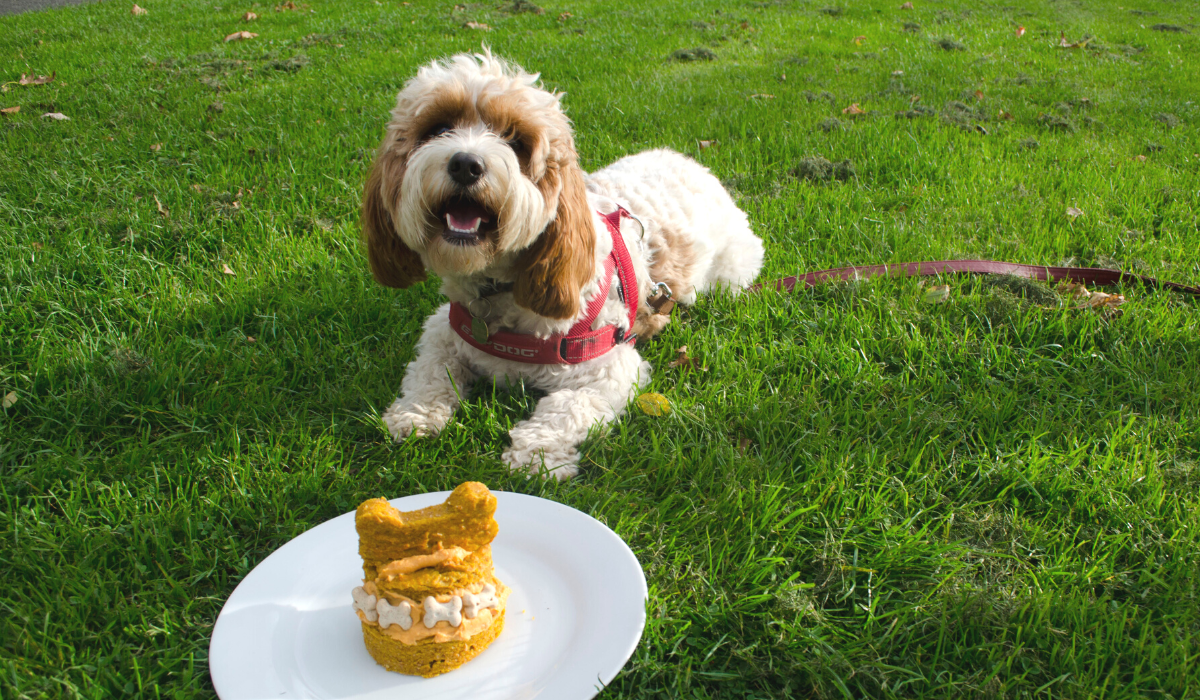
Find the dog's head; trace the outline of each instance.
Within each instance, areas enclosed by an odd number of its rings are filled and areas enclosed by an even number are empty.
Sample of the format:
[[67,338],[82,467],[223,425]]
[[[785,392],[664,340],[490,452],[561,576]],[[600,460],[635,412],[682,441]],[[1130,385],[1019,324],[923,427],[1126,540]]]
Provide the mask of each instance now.
[[570,124],[560,107],[560,96],[535,86],[538,76],[495,58],[486,49],[483,54],[462,54],[424,66],[402,89],[364,190],[362,224],[371,270],[377,281],[390,287],[405,287],[424,278],[426,267],[442,277],[467,276],[505,265],[513,277],[515,302],[543,316],[565,320],[578,314],[581,288],[594,272],[594,235],[582,172],[578,165]]

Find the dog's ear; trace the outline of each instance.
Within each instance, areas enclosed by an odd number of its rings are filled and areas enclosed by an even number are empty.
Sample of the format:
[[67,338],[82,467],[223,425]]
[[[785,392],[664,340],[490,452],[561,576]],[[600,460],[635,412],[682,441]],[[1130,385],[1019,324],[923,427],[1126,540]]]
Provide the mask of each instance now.
[[547,318],[568,319],[579,314],[581,290],[595,274],[595,234],[582,170],[578,167],[572,151],[568,160],[551,163],[538,184],[547,202],[558,201],[554,218],[537,240],[518,257],[517,264],[518,273],[513,290],[514,302]]
[[418,254],[405,245],[397,233],[388,207],[384,202],[394,202],[399,194],[400,182],[404,175],[405,160],[402,156],[382,149],[373,165],[364,187],[361,217],[361,225],[370,268],[375,280],[386,287],[405,288],[426,278],[425,268]]

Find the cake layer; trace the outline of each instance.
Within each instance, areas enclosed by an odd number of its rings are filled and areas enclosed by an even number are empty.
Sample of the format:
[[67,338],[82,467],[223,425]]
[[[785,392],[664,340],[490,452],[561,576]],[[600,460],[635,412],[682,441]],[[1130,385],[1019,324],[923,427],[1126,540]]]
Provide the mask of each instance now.
[[473,552],[490,543],[499,530],[493,517],[497,500],[482,483],[466,482],[455,489],[444,503],[415,511],[401,513],[382,498],[368,500],[359,505],[356,515],[356,527],[359,537],[359,550],[364,562],[364,570],[381,568],[390,562],[457,546]]
[[387,670],[400,673],[425,677],[433,677],[457,668],[482,652],[503,629],[504,615],[502,610],[489,627],[464,641],[435,642],[431,638],[415,644],[405,644],[390,637],[376,625],[362,623],[365,646],[374,659]]
[[494,569],[490,545],[485,545],[463,557],[406,573],[390,573],[389,569],[400,569],[404,567],[392,567],[393,561],[378,569],[370,570],[364,566],[364,580],[372,581],[381,592],[421,600],[430,595],[437,597],[450,594],[455,590],[466,588],[492,580]]

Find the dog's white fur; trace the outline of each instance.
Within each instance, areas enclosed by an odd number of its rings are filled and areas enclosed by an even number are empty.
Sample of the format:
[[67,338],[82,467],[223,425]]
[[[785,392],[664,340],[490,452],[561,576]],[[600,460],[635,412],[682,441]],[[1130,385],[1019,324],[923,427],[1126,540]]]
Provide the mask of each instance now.
[[[503,329],[544,337],[570,329],[596,294],[612,244],[609,229],[597,213],[609,214],[620,204],[638,218],[622,220],[621,234],[634,260],[640,295],[638,321],[631,330],[616,275],[594,329],[611,323],[644,338],[661,330],[668,317],[653,314],[644,302],[658,281],[669,283],[679,303],[693,304],[697,294],[719,287],[742,289],[754,280],[763,261],[763,243],[752,233],[746,217],[710,171],[688,158],[663,148],[629,156],[587,177],[578,167],[570,124],[560,107],[561,96],[537,87],[537,76],[485,53],[459,55],[426,65],[401,91],[364,194],[364,231],[373,272],[384,285],[406,286],[431,270],[441,276],[443,293],[485,319],[491,332]],[[475,379],[488,376],[503,384],[523,382],[548,392],[529,418],[511,429],[511,445],[501,457],[508,466],[565,479],[578,472],[578,444],[594,429],[615,420],[650,378],[650,365],[627,343],[599,357],[576,365],[529,365],[484,354],[461,339],[450,327],[447,303],[428,319],[401,386],[401,394],[382,416],[395,440],[440,432],[448,422],[463,393]],[[446,202],[464,193],[495,216],[494,227],[475,245],[456,244],[443,236]],[[481,157],[486,173],[466,189],[447,174],[450,158],[459,152]],[[515,283],[515,289],[476,301],[480,288],[490,280]]]

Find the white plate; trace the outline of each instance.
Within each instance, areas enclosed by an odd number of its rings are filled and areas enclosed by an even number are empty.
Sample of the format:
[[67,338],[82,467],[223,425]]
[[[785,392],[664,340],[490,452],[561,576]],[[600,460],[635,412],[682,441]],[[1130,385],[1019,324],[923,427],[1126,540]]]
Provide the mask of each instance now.
[[[359,619],[352,609],[351,590],[362,582],[362,571],[353,513],[344,514],[303,533],[267,557],[238,585],[218,616],[210,643],[209,666],[214,686],[221,700],[263,700],[281,698],[394,698],[500,700],[541,697],[558,700],[591,699],[617,674],[637,645],[644,627],[647,590],[642,568],[631,550],[612,530],[586,514],[555,502],[516,493],[493,492],[499,502],[495,516],[500,530],[492,545],[496,576],[511,588],[503,632],[482,654],[456,670],[428,680],[384,671],[365,650]],[[392,499],[392,505],[406,512],[443,502],[450,491]]]

